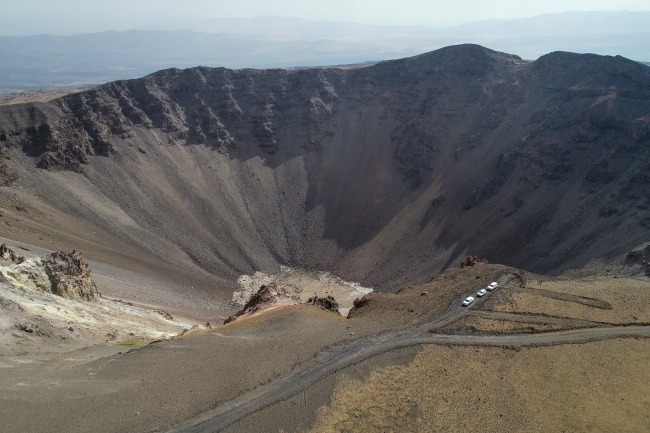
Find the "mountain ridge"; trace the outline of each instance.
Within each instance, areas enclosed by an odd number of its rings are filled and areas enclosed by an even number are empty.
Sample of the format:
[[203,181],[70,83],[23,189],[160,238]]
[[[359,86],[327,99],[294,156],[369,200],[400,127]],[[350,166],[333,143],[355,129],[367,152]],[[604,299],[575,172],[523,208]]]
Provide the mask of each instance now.
[[526,59],[535,59],[549,52],[558,50],[605,55],[621,55],[639,61],[650,61],[650,53],[643,41],[648,39],[647,29],[650,24],[650,12],[574,12],[511,20],[482,21],[454,27],[435,28],[314,21],[293,18],[269,17],[246,19],[219,19],[215,22],[176,22],[172,25],[160,23],[145,30],[108,31],[67,36],[45,35],[21,37],[0,37],[0,48],[6,61],[0,68],[0,91],[5,91],[67,86],[72,87],[140,77],[161,69],[173,67],[185,68],[200,65],[214,67],[243,68],[296,67],[337,65],[402,58],[456,44],[473,43],[484,45],[498,51],[515,53]]
[[[5,165],[5,184],[30,185],[43,203],[64,209],[161,260],[230,280],[255,271],[272,272],[282,265],[332,271],[343,278],[391,291],[413,280],[425,280],[471,253],[505,264],[544,273],[616,260],[648,239],[650,191],[644,168],[650,161],[646,144],[650,138],[650,69],[621,57],[551,53],[534,62],[474,45],[459,45],[413,57],[363,67],[261,70],[216,68],[168,69],[140,79],[114,82],[49,102],[0,107],[0,145],[13,162]],[[115,226],[108,208],[100,207],[78,192],[81,184],[119,211],[127,225]]]

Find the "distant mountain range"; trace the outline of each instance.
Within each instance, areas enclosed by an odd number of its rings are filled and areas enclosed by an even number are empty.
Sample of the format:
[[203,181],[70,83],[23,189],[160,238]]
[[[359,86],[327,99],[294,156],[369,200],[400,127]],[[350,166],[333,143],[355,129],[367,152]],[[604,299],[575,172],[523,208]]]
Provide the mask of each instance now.
[[424,53],[445,46],[463,43],[477,43],[497,50],[514,53],[525,59],[533,60],[548,52],[557,51],[619,55],[638,61],[650,61],[650,12],[572,12],[512,20],[489,20],[453,27],[438,29],[421,26],[386,26],[280,17],[240,18],[221,18],[197,22],[185,21],[162,23],[155,28],[119,32],[113,31],[69,36],[43,35],[20,37],[0,37],[0,90],[15,90],[95,84],[121,79],[138,77],[169,67],[186,68],[200,65],[204,66],[236,68],[263,68],[335,65],[394,59]]

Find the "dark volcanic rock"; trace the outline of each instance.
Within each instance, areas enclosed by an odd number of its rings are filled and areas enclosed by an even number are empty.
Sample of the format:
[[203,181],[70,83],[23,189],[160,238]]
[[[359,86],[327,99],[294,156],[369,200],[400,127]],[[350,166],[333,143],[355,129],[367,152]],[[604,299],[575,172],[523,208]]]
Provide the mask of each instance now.
[[[275,272],[280,265],[329,270],[348,280],[391,290],[414,280],[424,280],[461,259],[468,247],[491,261],[539,272],[557,272],[567,267],[581,267],[593,259],[611,260],[650,240],[650,180],[650,68],[621,57],[551,53],[532,62],[474,45],[449,47],[414,57],[361,67],[258,70],[213,68],[169,69],[139,79],[113,82],[51,102],[0,107],[0,142],[11,161],[0,181],[10,185],[16,177],[43,190],[47,205],[71,214],[165,262],[232,280],[255,271]],[[84,177],[46,176],[35,169],[84,171]],[[99,197],[111,206],[97,206]]]
[[333,296],[321,297],[316,296],[309,299],[307,303],[318,306],[323,309],[329,311],[336,312],[334,313],[340,314],[338,310],[340,306]]
[[644,248],[630,251],[627,254],[623,263],[624,266],[633,268],[635,267],[639,267],[645,276],[650,277],[650,246],[645,246]]
[[353,306],[350,310],[350,314],[351,313],[356,310],[358,310],[362,308],[367,305],[370,301],[370,300],[367,296],[363,296],[365,297],[355,299],[353,302]]
[[16,184],[19,179],[17,175],[6,161],[11,159],[5,147],[1,142],[6,140],[1,140],[4,135],[0,135],[0,186],[12,186]]
[[395,158],[400,171],[411,188],[415,188],[421,185],[426,178],[428,173],[432,168],[431,162],[434,156],[439,150],[439,146],[433,134],[429,133],[419,125],[411,123],[406,125],[399,133],[394,132],[392,138],[398,142],[395,152]]

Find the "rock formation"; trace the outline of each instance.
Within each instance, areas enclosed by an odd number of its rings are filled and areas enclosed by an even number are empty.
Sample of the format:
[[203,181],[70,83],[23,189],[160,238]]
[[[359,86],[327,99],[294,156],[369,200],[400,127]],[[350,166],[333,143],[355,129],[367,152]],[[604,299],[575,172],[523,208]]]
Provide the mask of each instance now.
[[335,314],[340,314],[338,310],[339,310],[339,305],[335,298],[331,296],[321,297],[315,296],[310,298],[307,303],[310,304],[315,305],[327,311],[331,311],[337,313]]
[[5,260],[7,264],[0,263],[0,272],[14,283],[20,286],[58,295],[65,298],[92,301],[100,297],[95,283],[92,279],[89,265],[83,259],[80,253],[76,251],[68,254],[63,252],[54,253],[41,258],[27,258],[18,255],[4,243],[0,247],[0,257]]
[[227,318],[223,324],[227,324],[242,316],[252,314],[263,308],[279,303],[299,303],[298,299],[288,295],[286,291],[278,287],[274,282],[266,285],[262,285],[258,291],[252,295],[248,301],[241,310]]
[[623,262],[623,266],[629,269],[625,269],[629,274],[630,268],[636,268],[640,269],[645,276],[650,277],[650,245],[646,245],[642,248],[633,250],[628,252]]
[[468,256],[465,260],[461,262],[460,267],[461,268],[471,267],[480,264],[487,264],[488,260],[485,258],[481,259],[475,255],[471,256]]
[[79,252],[73,250],[72,253],[57,252],[44,257],[43,264],[48,275],[52,283],[52,292],[66,298],[80,298],[89,301],[96,299],[99,295],[95,283],[92,279],[89,265],[83,259]]
[[361,308],[362,308],[367,305],[370,301],[369,297],[363,296],[365,297],[355,299],[353,303],[353,307],[350,311],[350,313]]
[[0,258],[11,262],[20,264],[25,261],[25,257],[18,255],[10,248],[3,242],[0,246]]

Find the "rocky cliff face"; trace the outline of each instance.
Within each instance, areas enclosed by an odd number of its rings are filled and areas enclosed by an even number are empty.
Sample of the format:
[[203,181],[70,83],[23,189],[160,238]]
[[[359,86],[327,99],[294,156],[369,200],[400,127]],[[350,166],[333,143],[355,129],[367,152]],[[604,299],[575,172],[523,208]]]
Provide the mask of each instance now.
[[[650,239],[650,154],[650,67],[619,57],[551,53],[531,63],[472,44],[361,68],[324,68],[285,70],[170,69],[136,80],[114,82],[48,103],[0,107],[0,146],[10,160],[0,173],[5,184],[15,183],[18,177],[43,192],[43,201],[93,222],[122,239],[137,243],[146,253],[206,270],[229,279],[257,270],[271,271],[281,264],[334,271],[345,278],[386,287],[428,277],[471,252],[490,260],[536,271],[549,272],[616,257]],[[119,210],[122,223],[114,224],[112,212],[89,201],[76,204],[62,193],[79,187],[60,171],[79,172],[93,191]]]

